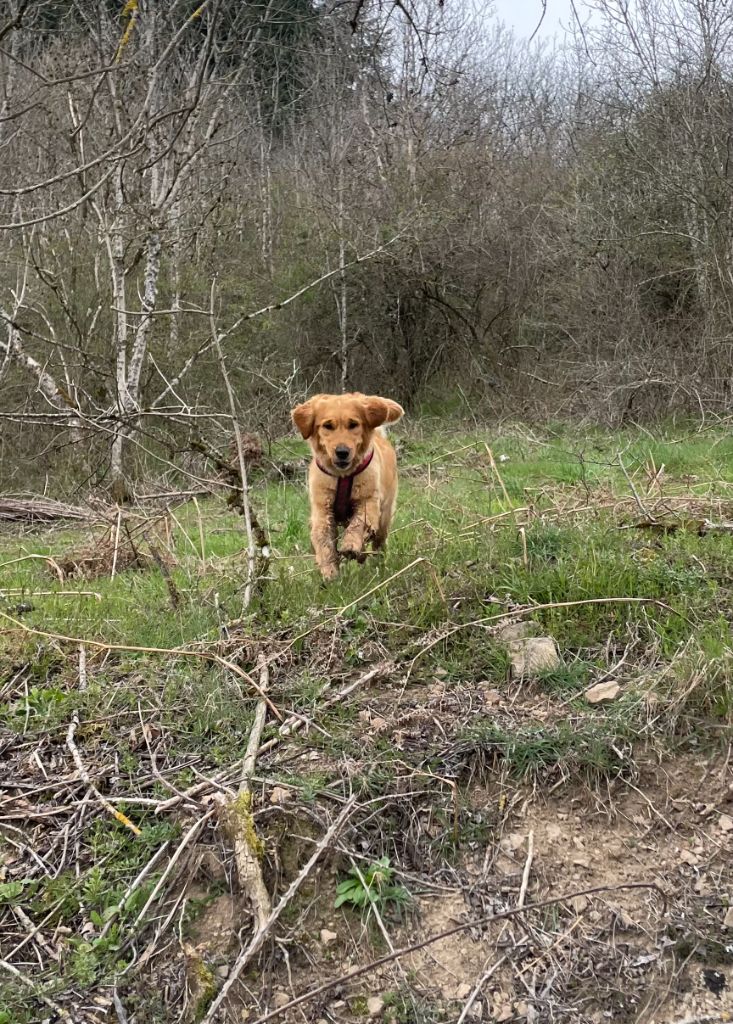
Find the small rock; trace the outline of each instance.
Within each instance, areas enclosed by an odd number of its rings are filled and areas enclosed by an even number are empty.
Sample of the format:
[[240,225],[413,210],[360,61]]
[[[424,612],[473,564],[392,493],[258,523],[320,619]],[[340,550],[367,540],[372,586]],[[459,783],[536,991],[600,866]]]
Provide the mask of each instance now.
[[472,986],[464,982],[459,985],[456,990],[455,995],[456,1000],[466,1000],[470,995],[472,991]]
[[586,690],[585,695],[587,701],[592,704],[595,704],[615,699],[621,690],[620,686],[615,680],[602,683],[598,683]]
[[323,945],[328,945],[334,943],[338,938],[338,934],[325,928],[320,931],[320,940]]
[[723,920],[723,926],[727,929],[733,929],[733,905],[727,909],[727,910]]
[[719,819],[718,823],[718,827],[725,832],[733,832],[733,818],[727,814],[722,814]]
[[572,861],[574,865],[587,868],[590,867],[590,858],[585,854],[580,853],[573,856]]
[[496,635],[499,640],[506,643],[525,639],[531,636],[534,628],[532,623],[527,621],[521,621],[517,622],[509,622],[496,628]]
[[384,1000],[380,997],[376,996],[368,997],[367,1004],[367,1010],[370,1018],[374,1018],[380,1016],[384,1008]]
[[680,855],[680,860],[685,863],[691,866],[696,866],[699,862],[699,857],[692,852],[691,851],[683,850]]
[[505,853],[512,854],[524,844],[526,837],[520,833],[509,833],[502,838],[500,842],[500,849]]
[[291,792],[283,787],[275,786],[271,792],[269,802],[274,805],[283,805],[291,799]]
[[230,969],[228,965],[221,965],[215,968],[215,973],[216,977],[222,980],[226,979],[229,975]]
[[274,1008],[281,1008],[291,1001],[288,993],[283,990],[278,990],[274,993],[272,1002]]
[[513,678],[526,679],[559,667],[561,663],[554,640],[550,637],[539,637],[512,641],[508,645],[508,651],[511,661],[511,673]]
[[511,1019],[514,1014],[512,1007],[508,1004],[501,1004],[495,1012],[495,1019],[500,1024]]
[[582,895],[576,895],[570,901],[574,911],[578,914],[582,913],[588,906],[589,902],[586,896]]

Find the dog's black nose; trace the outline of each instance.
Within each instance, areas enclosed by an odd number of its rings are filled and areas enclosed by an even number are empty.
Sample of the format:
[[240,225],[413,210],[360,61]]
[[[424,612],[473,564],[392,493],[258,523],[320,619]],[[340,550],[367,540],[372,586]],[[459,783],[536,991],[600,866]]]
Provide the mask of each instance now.
[[349,447],[342,445],[338,445],[335,450],[336,457],[340,461],[347,461],[351,454],[351,451]]

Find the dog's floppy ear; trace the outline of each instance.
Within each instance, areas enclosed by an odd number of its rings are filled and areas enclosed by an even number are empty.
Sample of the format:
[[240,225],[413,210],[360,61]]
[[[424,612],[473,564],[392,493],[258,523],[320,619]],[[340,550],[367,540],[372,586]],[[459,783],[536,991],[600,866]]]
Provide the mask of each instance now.
[[387,423],[394,423],[404,415],[404,409],[397,403],[392,400],[376,396],[366,396],[362,403],[367,424],[372,429]]
[[314,400],[312,399],[295,407],[291,412],[291,418],[304,439],[309,439],[313,432],[315,420],[315,415]]

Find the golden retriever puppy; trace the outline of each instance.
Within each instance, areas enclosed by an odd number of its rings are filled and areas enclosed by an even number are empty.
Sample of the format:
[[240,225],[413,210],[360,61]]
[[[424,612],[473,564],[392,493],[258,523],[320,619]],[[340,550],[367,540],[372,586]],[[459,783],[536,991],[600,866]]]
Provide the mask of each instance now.
[[381,428],[383,424],[396,422],[404,413],[400,405],[389,399],[357,393],[339,395],[318,394],[291,411],[293,422],[304,438],[309,441],[314,456],[310,465],[308,482],[311,513],[311,539],[317,564],[325,580],[334,579],[338,573],[337,528],[345,528],[339,555],[364,562],[364,543],[370,541],[374,550],[379,549],[386,540],[394,513],[397,495],[397,471],[395,451]]

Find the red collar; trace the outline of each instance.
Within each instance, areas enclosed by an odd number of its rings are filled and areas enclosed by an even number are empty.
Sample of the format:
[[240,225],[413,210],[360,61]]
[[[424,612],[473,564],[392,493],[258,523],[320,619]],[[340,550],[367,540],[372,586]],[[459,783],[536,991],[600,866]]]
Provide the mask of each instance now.
[[336,491],[334,496],[333,511],[334,518],[337,523],[344,524],[350,520],[353,511],[352,507],[351,496],[354,478],[365,470],[372,461],[374,453],[372,448],[351,475],[335,477],[336,475],[325,469],[316,458],[316,464],[320,470],[328,475],[337,479]]

